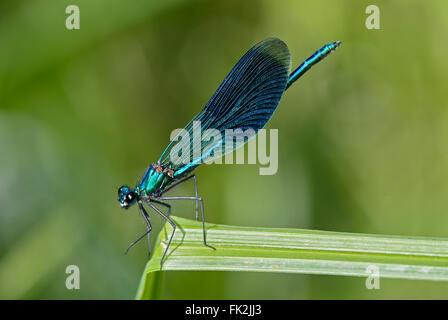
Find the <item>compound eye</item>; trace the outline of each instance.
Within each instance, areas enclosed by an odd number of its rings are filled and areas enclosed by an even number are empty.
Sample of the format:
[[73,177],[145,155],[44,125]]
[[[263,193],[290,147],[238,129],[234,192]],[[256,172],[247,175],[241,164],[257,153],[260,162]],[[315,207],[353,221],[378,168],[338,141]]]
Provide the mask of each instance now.
[[129,204],[130,203],[135,199],[135,194],[132,192],[130,192],[130,193],[126,195],[126,200]]
[[126,194],[130,191],[129,187],[125,186],[121,186],[118,190],[118,196],[121,196],[122,194]]

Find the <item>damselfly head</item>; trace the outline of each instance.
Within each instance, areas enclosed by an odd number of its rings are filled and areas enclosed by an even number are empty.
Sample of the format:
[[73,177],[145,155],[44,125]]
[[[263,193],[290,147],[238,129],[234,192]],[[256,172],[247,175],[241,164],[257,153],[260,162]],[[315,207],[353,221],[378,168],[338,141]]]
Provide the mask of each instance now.
[[123,186],[118,189],[118,201],[121,207],[125,209],[127,209],[135,203],[136,199],[137,198],[135,193],[127,186]]

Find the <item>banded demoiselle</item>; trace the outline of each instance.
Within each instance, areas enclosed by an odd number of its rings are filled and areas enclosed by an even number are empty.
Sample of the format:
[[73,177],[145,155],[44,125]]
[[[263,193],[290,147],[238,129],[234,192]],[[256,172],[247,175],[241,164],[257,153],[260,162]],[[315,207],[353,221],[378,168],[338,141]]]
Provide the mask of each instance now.
[[[237,63],[232,69],[200,113],[191,120],[184,129],[191,135],[196,126],[200,126],[202,130],[213,128],[223,133],[228,129],[254,130],[255,134],[267,124],[276,109],[285,90],[315,64],[322,60],[340,45],[340,41],[335,42],[325,45],[302,63],[294,72],[290,73],[291,58],[289,50],[286,44],[277,38],[269,38],[253,46]],[[118,191],[118,200],[122,208],[127,209],[136,202],[147,226],[147,231],[128,246],[126,252],[143,237],[147,236],[150,255],[150,234],[151,228],[150,218],[143,205],[144,202],[153,210],[169,222],[173,229],[160,263],[161,268],[176,230],[176,225],[170,218],[171,206],[165,201],[178,200],[191,200],[196,202],[196,221],[199,216],[198,208],[200,202],[203,231],[203,242],[205,246],[215,249],[207,243],[204,223],[205,217],[203,199],[198,195],[197,178],[192,172],[198,166],[218,148],[223,146],[219,138],[199,146],[201,150],[197,155],[185,154],[189,161],[173,161],[171,152],[175,146],[186,141],[173,139],[158,160],[150,165],[143,177],[134,189],[127,186],[120,187]],[[194,182],[195,196],[175,197],[166,197],[166,193],[192,178]],[[226,148],[221,156],[233,151],[246,143],[248,139],[232,142],[231,148]],[[158,204],[167,208],[167,214],[163,212],[153,204]],[[192,143],[189,139],[187,143]]]

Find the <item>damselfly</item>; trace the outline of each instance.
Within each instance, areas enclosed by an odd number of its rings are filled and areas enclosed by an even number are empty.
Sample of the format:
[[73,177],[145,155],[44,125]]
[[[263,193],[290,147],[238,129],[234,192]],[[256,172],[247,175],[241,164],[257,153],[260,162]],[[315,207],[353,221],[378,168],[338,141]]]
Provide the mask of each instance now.
[[[340,41],[335,42],[325,45],[302,63],[294,72],[290,73],[291,60],[289,50],[285,43],[278,39],[272,38],[263,41],[252,47],[236,64],[218,88],[201,112],[192,119],[184,129],[190,134],[199,126],[202,130],[215,129],[222,133],[229,129],[253,130],[255,134],[267,124],[276,109],[285,90],[315,64],[320,61],[340,45]],[[173,229],[160,263],[161,268],[176,230],[176,224],[170,219],[171,205],[165,202],[175,200],[185,200],[196,201],[196,220],[199,220],[199,205],[200,203],[203,232],[203,242],[205,246],[216,249],[207,243],[204,222],[205,218],[203,199],[198,195],[197,178],[192,172],[198,166],[213,155],[218,154],[222,156],[244,145],[248,141],[243,137],[224,147],[222,139],[214,139],[206,142],[187,139],[172,140],[159,159],[150,166],[137,186],[133,189],[127,186],[120,187],[118,191],[118,200],[122,208],[127,209],[136,202],[147,226],[147,231],[128,246],[126,252],[138,241],[147,236],[150,254],[150,234],[151,228],[150,218],[143,205],[144,202],[153,210],[169,222]],[[194,182],[195,196],[175,197],[168,197],[164,195],[169,191],[192,178]],[[200,152],[180,154],[180,159],[173,160],[172,151],[181,144],[190,143],[194,150],[199,148]],[[163,213],[155,204],[161,205],[167,208],[167,213]]]

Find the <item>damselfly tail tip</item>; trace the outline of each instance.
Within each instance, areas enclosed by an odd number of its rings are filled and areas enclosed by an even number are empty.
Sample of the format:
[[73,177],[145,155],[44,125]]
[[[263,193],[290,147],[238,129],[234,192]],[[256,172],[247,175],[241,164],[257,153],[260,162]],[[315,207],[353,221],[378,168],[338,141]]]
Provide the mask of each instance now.
[[333,42],[333,44],[335,47],[335,49],[339,47],[341,43],[342,42],[338,40],[338,41]]

